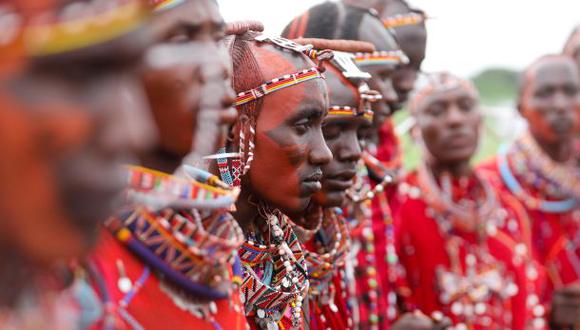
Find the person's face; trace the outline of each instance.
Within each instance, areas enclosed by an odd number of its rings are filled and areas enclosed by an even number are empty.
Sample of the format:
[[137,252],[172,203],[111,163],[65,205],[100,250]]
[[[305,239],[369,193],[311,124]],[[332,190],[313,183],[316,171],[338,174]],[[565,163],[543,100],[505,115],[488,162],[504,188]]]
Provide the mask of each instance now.
[[[368,83],[370,88],[379,92],[383,96],[382,100],[373,104],[373,109],[375,114],[373,125],[377,129],[381,127],[385,120],[396,110],[395,107],[398,103],[398,97],[394,87],[392,77],[397,66],[381,65],[369,65],[361,68],[371,74],[372,76]],[[398,50],[397,44],[394,38],[383,26],[380,20],[373,16],[366,14],[361,23],[360,32],[360,40],[372,43],[378,51],[389,51]]]
[[[322,168],[323,173],[322,190],[315,194],[314,201],[322,207],[339,207],[345,202],[346,190],[352,186],[354,177],[356,173],[356,164],[361,156],[361,143],[359,139],[359,132],[361,128],[370,126],[370,121],[363,116],[348,116],[328,115],[324,120],[322,130],[326,144],[333,155],[333,159]],[[348,106],[352,108],[360,107],[357,88],[333,68],[329,68],[326,72],[330,106]]]
[[425,97],[416,113],[417,128],[421,133],[425,146],[436,162],[451,165],[467,161],[473,156],[477,148],[479,137],[479,129],[481,122],[481,116],[476,98],[470,90],[462,86],[447,91],[434,93]]
[[579,100],[579,78],[577,69],[572,61],[561,58],[546,60],[538,64],[525,78],[526,82],[519,107],[520,112],[528,123],[530,132],[537,140],[549,143],[555,143],[573,138],[574,134],[574,128],[578,123],[578,113],[577,109]]
[[115,74],[104,75],[85,72],[73,78],[64,74],[58,77],[51,76],[22,81],[14,86],[20,107],[3,107],[1,123],[4,127],[0,146],[3,150],[1,197],[2,233],[10,233],[2,238],[28,258],[37,262],[50,263],[59,259],[77,257],[87,252],[94,242],[98,232],[98,223],[113,213],[124,182],[119,166],[133,159],[133,155],[151,145],[151,126],[137,82],[131,75],[119,69]]
[[177,167],[181,159],[191,152],[194,145],[197,154],[204,155],[212,153],[223,138],[225,129],[237,118],[237,112],[231,107],[234,95],[229,85],[229,72],[226,66],[226,58],[221,53],[214,42],[192,42],[181,44],[159,44],[155,46],[148,52],[147,61],[147,67],[142,76],[149,101],[159,132],[161,149],[176,156],[176,164],[172,167]]
[[215,2],[208,0],[193,0],[159,15],[154,20],[165,29],[159,44],[148,50],[143,78],[150,103],[160,134],[160,148],[174,156],[176,161],[172,169],[178,166],[182,158],[192,151],[193,145],[197,154],[206,155],[214,152],[217,145],[224,139],[227,126],[235,120],[237,113],[231,106],[235,95],[229,85],[230,77],[229,64],[230,60],[226,52],[217,47],[216,43],[223,37],[224,23]]
[[[263,98],[262,110],[257,118],[254,155],[254,159],[248,175],[243,178],[242,190],[247,189],[289,216],[298,215],[306,209],[314,193],[321,189],[322,167],[330,161],[332,156],[324,141],[321,128],[322,122],[328,111],[328,99],[325,82],[320,79],[315,79],[274,92]],[[296,56],[273,51],[272,45],[255,47],[256,60],[260,65],[265,81],[311,67],[312,63]]]

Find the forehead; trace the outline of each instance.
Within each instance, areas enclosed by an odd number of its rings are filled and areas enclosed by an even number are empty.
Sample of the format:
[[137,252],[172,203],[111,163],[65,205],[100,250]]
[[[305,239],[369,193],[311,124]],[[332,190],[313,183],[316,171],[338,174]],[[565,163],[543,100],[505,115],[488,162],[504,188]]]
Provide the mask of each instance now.
[[477,100],[477,98],[470,89],[464,86],[459,86],[445,91],[437,91],[427,95],[422,103],[424,105],[419,108],[419,110],[425,110],[435,103],[451,103],[456,102],[460,100],[466,99]]
[[326,77],[326,85],[327,83],[329,102],[330,106],[348,106],[355,107],[357,106],[358,92],[358,88],[345,78],[342,75],[339,71],[332,66],[328,65],[325,73]]
[[392,33],[385,29],[381,21],[377,18],[369,14],[365,14],[361,22],[360,30],[359,35],[361,41],[366,41],[371,43],[375,45],[377,51],[387,51],[398,50],[399,47]]
[[224,21],[219,11],[217,3],[213,0],[185,0],[184,3],[169,10],[161,15],[165,18],[175,22],[193,25],[202,25],[206,24],[223,25]]
[[540,88],[548,86],[557,86],[565,84],[578,84],[578,72],[574,63],[570,60],[562,58],[555,59],[551,59],[540,62],[532,70],[530,78],[533,86],[536,88]]

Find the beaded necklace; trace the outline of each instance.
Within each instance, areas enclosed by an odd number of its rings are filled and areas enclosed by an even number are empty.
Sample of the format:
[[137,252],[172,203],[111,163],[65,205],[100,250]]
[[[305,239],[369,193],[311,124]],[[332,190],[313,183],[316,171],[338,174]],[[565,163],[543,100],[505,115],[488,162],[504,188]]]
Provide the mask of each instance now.
[[[516,140],[510,149],[504,146],[500,151],[498,158],[498,166],[502,179],[510,191],[530,209],[539,210],[549,213],[565,213],[575,208],[578,204],[578,198],[580,198],[580,180],[573,162],[562,164],[555,162],[541,150],[529,133]],[[521,182],[537,190],[539,195],[549,197],[550,201],[534,196],[521,186]],[[564,196],[572,196],[567,198]]]
[[257,238],[248,237],[239,251],[245,274],[241,287],[241,298],[245,305],[246,316],[254,318],[255,322],[263,329],[277,329],[282,326],[281,320],[290,306],[291,310],[292,328],[297,329],[301,327],[302,321],[302,303],[309,289],[307,265],[301,245],[286,216],[276,209],[271,211],[262,211],[264,217],[269,228],[269,244],[264,244],[257,242]]
[[333,277],[340,267],[344,265],[349,245],[349,236],[346,221],[342,215],[341,209],[325,209],[323,216],[322,225],[315,235],[314,242],[314,247],[311,249],[304,249],[305,258],[307,263],[310,281],[310,291],[311,299],[315,300],[321,305],[330,305],[333,311],[337,311],[337,307],[333,304],[334,298],[335,290],[331,282]]
[[[375,247],[375,240],[372,228],[372,220],[371,201],[379,190],[371,190],[367,169],[363,161],[358,164],[357,173],[353,185],[347,194],[352,202],[346,204],[345,213],[349,226],[352,239],[351,255],[347,258],[354,260],[353,269],[346,269],[346,275],[358,274],[353,278],[349,276],[347,280],[357,284],[357,289],[350,297],[349,304],[352,308],[355,323],[368,322],[368,326],[374,327],[379,325],[381,315],[388,311],[380,311],[378,300],[380,293],[379,278],[376,266]],[[369,299],[362,299],[361,295],[366,295]],[[367,314],[367,319],[363,321],[362,316]]]
[[[199,209],[185,209],[165,208],[158,212],[151,212],[147,206],[140,204],[120,213],[106,221],[106,226],[111,230],[117,239],[123,243],[146,263],[188,294],[215,299],[226,298],[228,294],[212,289],[218,285],[216,279],[230,278],[222,273],[226,271],[224,265],[233,262],[236,251],[244,240],[243,232],[231,215],[224,210],[224,200],[234,202],[232,191],[219,188],[225,184],[215,181],[215,177],[201,170],[188,172],[201,174],[197,178],[205,178],[205,181],[188,180],[139,167],[128,167],[128,195],[133,196],[139,192],[140,201],[154,200],[159,196],[171,196],[175,199],[194,199],[197,205],[204,207]],[[213,208],[221,208],[214,212]],[[118,283],[121,287],[122,278]]]
[[[501,303],[517,294],[518,288],[511,277],[505,273],[505,267],[488,251],[487,234],[494,235],[496,214],[500,209],[495,194],[486,181],[476,176],[478,183],[482,186],[483,196],[473,198],[476,199],[467,205],[461,205],[453,201],[449,174],[442,177],[442,190],[424,163],[419,167],[418,182],[423,197],[428,206],[426,215],[435,220],[445,243],[445,250],[451,263],[449,269],[440,266],[436,272],[439,289],[441,293],[439,298],[442,303],[449,306],[449,311],[459,319],[464,325],[485,324],[486,317],[493,314],[498,322],[502,323],[504,328],[509,328],[511,316]],[[458,228],[470,232],[475,231],[476,241],[473,245],[455,233]],[[467,224],[466,220],[471,221],[475,220],[475,225]],[[465,247],[465,252],[461,253],[461,246]],[[500,302],[499,306],[494,305],[493,301]]]

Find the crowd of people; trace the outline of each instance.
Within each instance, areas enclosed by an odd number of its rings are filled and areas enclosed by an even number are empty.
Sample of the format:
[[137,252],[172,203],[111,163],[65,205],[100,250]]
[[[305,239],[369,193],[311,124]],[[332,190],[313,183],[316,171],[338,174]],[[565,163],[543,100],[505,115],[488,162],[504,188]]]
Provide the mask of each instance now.
[[[513,142],[506,142],[492,159],[474,165],[483,119],[478,92],[471,82],[448,72],[427,73],[420,70],[426,53],[428,15],[403,0],[343,0],[318,4],[288,23],[281,36],[268,35],[259,21],[224,22],[216,0],[0,0],[0,299],[0,329],[305,329],[309,330],[384,329],[580,329],[580,29],[573,30],[561,54],[545,54],[523,71],[516,108],[528,125],[526,131]],[[422,152],[420,165],[413,171],[403,169],[404,152],[395,132],[392,114],[406,110],[415,122],[410,133]]]

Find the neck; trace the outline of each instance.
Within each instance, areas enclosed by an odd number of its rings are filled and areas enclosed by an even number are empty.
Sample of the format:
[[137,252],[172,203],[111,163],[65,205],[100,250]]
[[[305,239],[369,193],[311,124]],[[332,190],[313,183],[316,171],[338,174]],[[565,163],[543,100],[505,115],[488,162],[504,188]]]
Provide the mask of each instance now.
[[253,226],[256,219],[260,219],[260,217],[257,206],[254,202],[250,202],[251,193],[247,193],[247,189],[242,189],[239,197],[236,203],[236,211],[232,213],[232,214],[239,224],[245,235],[254,227],[257,227],[258,230],[260,226]]
[[0,308],[4,307],[9,308],[15,308],[21,299],[23,293],[27,290],[33,289],[32,273],[26,264],[23,258],[19,257],[12,249],[2,246],[0,249],[0,269],[7,270],[0,272],[0,300]]
[[569,139],[555,142],[543,141],[540,139],[534,137],[534,139],[543,152],[547,154],[553,161],[561,163],[569,161],[572,158],[574,150],[572,139]]
[[435,161],[433,161],[427,164],[428,168],[432,173],[435,178],[439,178],[443,173],[448,173],[454,178],[459,178],[471,176],[473,172],[473,170],[468,160],[454,163],[442,163]]

